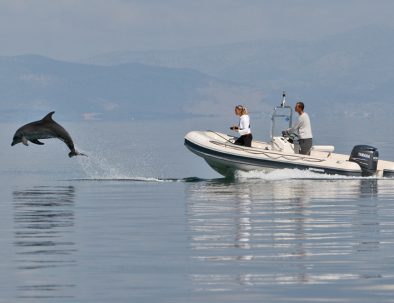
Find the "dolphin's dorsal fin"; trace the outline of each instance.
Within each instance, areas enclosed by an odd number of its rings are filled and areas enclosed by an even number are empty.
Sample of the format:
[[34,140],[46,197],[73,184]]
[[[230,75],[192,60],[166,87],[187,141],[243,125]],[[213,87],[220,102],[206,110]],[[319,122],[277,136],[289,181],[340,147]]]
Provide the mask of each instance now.
[[49,113],[42,119],[42,121],[46,121],[50,122],[53,121],[52,116],[55,112],[56,111],[53,111]]

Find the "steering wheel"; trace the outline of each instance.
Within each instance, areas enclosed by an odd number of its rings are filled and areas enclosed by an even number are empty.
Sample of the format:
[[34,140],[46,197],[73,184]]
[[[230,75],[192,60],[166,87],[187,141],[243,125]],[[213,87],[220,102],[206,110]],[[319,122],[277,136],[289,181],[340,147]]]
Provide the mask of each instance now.
[[282,130],[282,135],[285,139],[286,137],[290,143],[293,143],[294,141],[298,141],[299,137],[300,136],[296,133],[291,133],[286,130],[284,130],[283,132]]

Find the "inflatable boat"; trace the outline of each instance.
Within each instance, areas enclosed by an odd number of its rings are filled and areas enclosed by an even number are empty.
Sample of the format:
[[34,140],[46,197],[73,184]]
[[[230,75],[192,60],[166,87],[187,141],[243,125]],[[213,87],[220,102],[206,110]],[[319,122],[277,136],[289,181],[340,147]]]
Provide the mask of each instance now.
[[313,146],[309,155],[298,154],[299,148],[296,136],[292,136],[288,134],[276,135],[276,123],[278,119],[287,121],[291,127],[293,111],[291,107],[285,105],[285,94],[282,104],[274,109],[272,116],[271,141],[267,142],[253,140],[251,148],[233,144],[237,137],[214,131],[191,131],[184,137],[184,144],[190,151],[201,157],[216,171],[223,176],[232,177],[238,171],[263,171],[267,172],[278,169],[297,169],[310,171],[323,174],[352,176],[359,177],[394,177],[394,162],[380,160],[377,148],[366,145],[358,145],[354,147],[350,155],[334,153],[334,146]]

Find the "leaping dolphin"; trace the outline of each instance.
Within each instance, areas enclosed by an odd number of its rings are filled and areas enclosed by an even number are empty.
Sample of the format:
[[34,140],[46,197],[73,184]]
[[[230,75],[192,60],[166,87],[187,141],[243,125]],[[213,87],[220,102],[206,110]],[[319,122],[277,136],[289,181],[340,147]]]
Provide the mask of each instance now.
[[29,123],[19,128],[16,132],[13,137],[13,141],[11,147],[19,143],[23,143],[24,145],[28,146],[28,141],[38,145],[43,145],[44,143],[40,142],[39,139],[45,139],[56,138],[62,141],[67,145],[70,150],[69,157],[80,155],[87,156],[75,150],[74,144],[72,139],[68,132],[60,125],[52,119],[52,115],[56,112],[53,111],[49,113],[41,120]]

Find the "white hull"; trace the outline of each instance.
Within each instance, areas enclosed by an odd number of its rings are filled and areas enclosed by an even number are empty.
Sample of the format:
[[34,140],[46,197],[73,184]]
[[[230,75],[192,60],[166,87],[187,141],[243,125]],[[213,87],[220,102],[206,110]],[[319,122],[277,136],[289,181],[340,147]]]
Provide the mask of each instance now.
[[[349,155],[336,154],[329,151],[324,151],[324,148],[317,148],[311,152],[311,156],[297,154],[294,150],[295,147],[283,138],[277,137],[271,142],[254,141],[251,148],[234,145],[234,137],[221,133],[209,131],[192,131],[185,136],[185,146],[191,151],[201,157],[215,170],[223,176],[233,176],[236,171],[255,171],[253,170],[268,172],[277,169],[282,169],[286,168],[306,170],[333,175],[362,176],[363,172],[358,164],[349,161]],[[379,160],[375,177],[394,177],[394,162]]]

